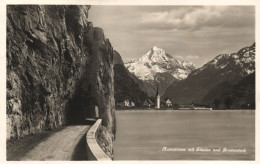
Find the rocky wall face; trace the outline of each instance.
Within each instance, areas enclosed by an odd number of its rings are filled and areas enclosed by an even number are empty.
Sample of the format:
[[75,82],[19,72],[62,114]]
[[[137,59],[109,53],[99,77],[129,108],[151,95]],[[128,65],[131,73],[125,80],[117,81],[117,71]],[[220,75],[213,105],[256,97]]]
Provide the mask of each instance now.
[[108,156],[113,160],[113,146],[112,148],[113,142],[113,134],[107,130],[108,129],[102,126],[99,126],[101,127],[97,130],[96,135],[96,139],[99,146],[105,153]]
[[7,107],[6,111],[7,117],[7,139],[21,137],[25,135],[37,133],[46,130],[55,128],[63,125],[84,123],[85,111],[92,110],[92,106],[98,105],[103,124],[109,131],[115,133],[114,122],[114,93],[113,70],[113,49],[108,40],[105,40],[103,31],[99,28],[87,27],[88,22],[87,18],[90,6],[37,6],[33,5],[23,6],[18,6],[8,5],[7,10],[7,78],[6,103]]

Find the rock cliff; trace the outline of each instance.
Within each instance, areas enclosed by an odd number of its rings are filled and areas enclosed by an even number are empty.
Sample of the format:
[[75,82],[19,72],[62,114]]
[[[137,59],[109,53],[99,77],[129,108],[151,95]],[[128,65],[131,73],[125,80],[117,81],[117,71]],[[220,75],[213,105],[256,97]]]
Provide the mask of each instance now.
[[112,139],[115,132],[114,94],[113,49],[108,39],[105,39],[102,28],[93,28],[93,24],[88,21],[88,13],[91,6],[40,6],[30,5],[26,6],[18,5],[20,6],[9,5],[7,8],[7,82],[6,101],[7,107],[6,111],[7,117],[7,139],[18,138],[26,135],[38,133],[44,130],[52,129],[63,125],[76,124],[82,124],[85,117],[91,117],[96,105],[99,110],[99,114],[102,119],[102,126],[110,133]]

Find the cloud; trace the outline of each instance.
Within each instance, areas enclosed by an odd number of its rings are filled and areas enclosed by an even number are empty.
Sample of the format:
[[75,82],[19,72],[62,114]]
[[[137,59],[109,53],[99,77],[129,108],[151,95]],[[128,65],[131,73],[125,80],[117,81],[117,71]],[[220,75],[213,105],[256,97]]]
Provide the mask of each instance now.
[[174,29],[178,30],[185,29],[196,30],[200,29],[204,27],[214,27],[218,26],[223,27],[233,27],[250,26],[254,21],[254,7],[250,6],[240,7],[218,6],[204,6],[200,7],[191,7],[173,8],[169,10],[165,11],[147,12],[143,12],[141,16],[141,22],[143,27],[155,29],[170,30]]
[[175,57],[177,57],[177,58],[186,60],[191,59],[199,59],[200,57],[196,55],[192,55],[182,56],[179,55]]
[[185,59],[198,59],[200,57],[195,55],[193,55],[195,56],[189,55],[185,57],[187,58]]
[[113,46],[121,55],[125,62],[133,58],[139,58],[144,54],[154,45],[159,46],[168,52],[173,55],[179,55],[180,59],[190,61],[199,66],[203,65],[207,61],[212,59],[217,55],[221,53],[230,53],[235,52],[242,47],[255,43],[255,10],[254,6],[175,6],[171,5],[167,6],[119,6],[115,5],[107,6],[98,5],[92,7],[89,16],[89,20],[94,22],[94,26],[103,28],[106,36],[111,42]]

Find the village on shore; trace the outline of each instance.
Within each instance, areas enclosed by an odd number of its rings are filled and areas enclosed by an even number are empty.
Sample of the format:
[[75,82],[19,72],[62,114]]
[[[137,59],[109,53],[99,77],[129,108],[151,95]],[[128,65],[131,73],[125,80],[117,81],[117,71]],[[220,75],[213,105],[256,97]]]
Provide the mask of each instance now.
[[160,97],[158,88],[157,86],[157,90],[154,101],[152,98],[148,98],[143,102],[143,106],[136,106],[135,102],[130,99],[126,99],[122,102],[118,102],[116,105],[117,109],[124,109],[145,110],[199,110],[197,109],[204,110],[211,110],[213,109],[207,106],[204,106],[191,103],[192,104],[181,104],[173,103],[173,101],[168,97],[161,101],[161,97]]

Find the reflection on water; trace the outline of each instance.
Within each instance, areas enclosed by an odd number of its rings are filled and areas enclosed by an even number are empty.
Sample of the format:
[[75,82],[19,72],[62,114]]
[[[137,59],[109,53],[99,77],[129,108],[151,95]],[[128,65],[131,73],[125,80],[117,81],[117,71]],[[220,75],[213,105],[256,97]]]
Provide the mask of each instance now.
[[[255,157],[254,153],[255,131],[255,125],[254,121],[255,115],[254,111],[233,110],[227,111],[209,111],[203,110],[193,111],[189,110],[171,111],[147,111],[141,110],[139,111],[116,111],[117,123],[117,132],[116,140],[114,144],[114,159],[117,160],[193,160],[200,159],[204,160],[208,159],[217,160],[253,160]],[[246,149],[246,152],[212,152],[202,151],[198,152],[194,151],[162,151],[163,147],[172,148],[195,148],[199,147],[206,148],[211,150],[220,148],[239,149]]]

